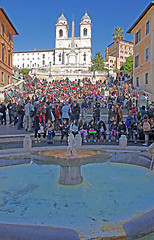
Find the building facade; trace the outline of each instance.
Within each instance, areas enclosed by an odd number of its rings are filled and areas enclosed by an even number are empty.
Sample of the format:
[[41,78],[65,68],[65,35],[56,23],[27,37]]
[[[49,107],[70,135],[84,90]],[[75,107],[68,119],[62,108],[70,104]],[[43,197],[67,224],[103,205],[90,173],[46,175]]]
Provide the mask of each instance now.
[[122,65],[122,64],[126,62],[126,58],[132,55],[133,55],[133,43],[129,41],[123,40],[122,39],[119,43],[115,42],[114,42],[107,46],[106,51],[106,61],[108,64],[109,69],[120,69]]
[[20,68],[35,68],[39,69],[51,66],[52,71],[57,71],[57,69],[64,70],[76,69],[80,70],[90,69],[91,67],[92,50],[91,45],[91,34],[92,24],[90,18],[86,12],[82,18],[80,24],[80,37],[74,37],[74,30],[75,24],[73,19],[72,26],[72,36],[68,38],[68,29],[69,29],[67,20],[63,14],[58,18],[56,25],[56,29],[55,50],[46,50],[22,51],[13,53],[13,66]]
[[0,44],[1,42],[0,51],[0,86],[4,86],[12,83],[12,74],[13,66],[12,62],[13,48],[13,35],[18,35],[18,34],[15,28],[8,17],[6,13],[2,7],[0,7]]
[[127,33],[133,33],[134,35],[134,65],[133,67],[134,71],[133,82],[135,86],[147,91],[152,94],[152,99],[154,99],[154,1],[152,1],[128,31]]
[[54,50],[46,50],[48,49],[42,50],[38,50],[34,49],[33,51],[18,51],[13,53],[13,65],[18,68],[22,69],[23,68],[31,68],[29,69],[35,68],[33,69],[39,68],[43,68],[44,66],[48,66],[50,63],[51,62],[53,66],[54,54]]

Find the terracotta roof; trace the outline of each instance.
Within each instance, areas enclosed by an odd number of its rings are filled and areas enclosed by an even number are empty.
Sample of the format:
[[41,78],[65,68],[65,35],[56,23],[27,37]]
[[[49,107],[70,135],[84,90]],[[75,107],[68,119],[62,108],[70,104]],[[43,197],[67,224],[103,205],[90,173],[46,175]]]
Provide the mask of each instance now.
[[19,34],[13,25],[6,13],[2,7],[0,5],[0,9],[8,21],[15,32],[15,35],[19,35]]
[[153,5],[154,7],[154,1],[152,1],[147,7],[144,11],[139,17],[136,21],[130,28],[127,32],[127,33],[131,33],[131,32],[135,27],[142,19],[147,13],[150,9]]

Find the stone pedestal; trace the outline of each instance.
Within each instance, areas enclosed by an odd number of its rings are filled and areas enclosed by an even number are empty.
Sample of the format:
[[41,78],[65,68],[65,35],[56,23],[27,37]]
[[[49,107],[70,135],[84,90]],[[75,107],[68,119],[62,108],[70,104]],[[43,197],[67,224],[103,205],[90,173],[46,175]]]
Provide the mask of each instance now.
[[123,149],[125,149],[127,146],[127,139],[126,135],[121,135],[120,139],[119,140],[119,147]]
[[26,135],[23,141],[23,147],[25,152],[27,152],[31,151],[32,146],[32,142],[30,136],[28,135]]
[[80,150],[81,149],[82,141],[81,135],[77,134],[75,137],[76,145],[76,150]]
[[73,185],[80,184],[83,180],[82,176],[81,175],[81,166],[60,166],[60,177],[58,181],[60,184],[67,185]]

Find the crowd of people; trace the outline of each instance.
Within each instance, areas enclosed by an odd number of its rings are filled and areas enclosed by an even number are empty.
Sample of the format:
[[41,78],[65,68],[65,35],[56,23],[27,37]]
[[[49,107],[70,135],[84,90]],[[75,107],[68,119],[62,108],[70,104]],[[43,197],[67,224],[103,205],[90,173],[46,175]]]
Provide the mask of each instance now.
[[[80,133],[84,142],[96,141],[100,142],[101,140],[111,142],[114,139],[117,143],[121,135],[127,135],[128,141],[133,140],[136,144],[138,139],[145,140],[144,145],[148,145],[149,140],[154,141],[154,103],[149,101],[148,96],[145,96],[146,100],[146,106],[140,106],[138,99],[139,95],[132,85],[122,82],[115,81],[111,86],[107,82],[97,81],[93,83],[87,78],[81,80],[69,81],[69,79],[48,81],[45,79],[41,80],[35,77],[33,78],[27,76],[21,89],[10,89],[4,92],[4,102],[0,104],[0,124],[7,124],[6,114],[8,111],[9,119],[9,124],[16,126],[18,130],[25,128],[27,132],[35,131],[35,142],[41,142],[41,136],[46,137],[48,143],[53,143],[53,139],[56,133],[60,131],[61,139],[61,143],[65,137],[68,138],[69,133],[75,135]],[[108,120],[106,123],[101,111],[106,107],[108,115]],[[123,111],[127,112],[127,119],[123,120]],[[89,117],[89,113],[92,114],[92,118],[88,120]]]

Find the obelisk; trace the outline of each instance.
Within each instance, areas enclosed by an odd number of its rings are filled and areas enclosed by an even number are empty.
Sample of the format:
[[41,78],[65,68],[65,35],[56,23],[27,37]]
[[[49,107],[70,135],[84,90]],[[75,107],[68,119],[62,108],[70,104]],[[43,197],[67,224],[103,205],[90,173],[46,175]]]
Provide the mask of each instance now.
[[74,37],[75,39],[74,34],[75,24],[74,19],[74,15],[73,17],[72,26],[72,30],[71,45],[71,50],[69,54],[69,64],[74,65],[76,65],[76,57],[75,48]]
[[74,17],[73,15],[72,28],[72,35],[71,44],[71,48],[74,48],[74,33],[75,25],[74,21]]

